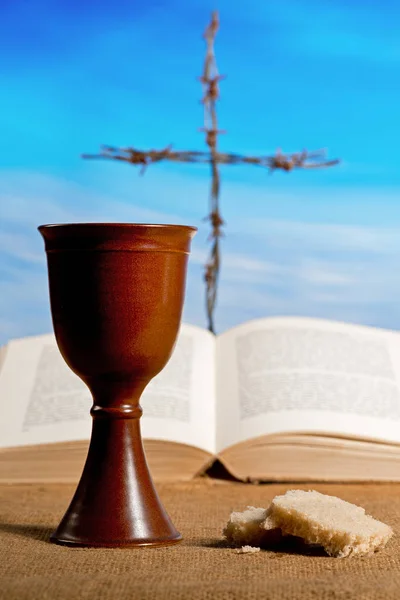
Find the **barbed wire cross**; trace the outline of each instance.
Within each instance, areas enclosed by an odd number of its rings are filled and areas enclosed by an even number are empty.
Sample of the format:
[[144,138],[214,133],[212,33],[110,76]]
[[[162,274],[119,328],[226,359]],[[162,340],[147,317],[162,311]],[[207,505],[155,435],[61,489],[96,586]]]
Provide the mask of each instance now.
[[219,83],[225,76],[219,75],[214,48],[216,35],[219,28],[219,17],[216,11],[212,13],[211,20],[204,33],[206,44],[206,54],[202,76],[199,79],[203,86],[204,124],[202,130],[205,134],[205,141],[209,151],[175,151],[171,145],[159,150],[142,151],[133,147],[125,148],[102,146],[99,155],[83,154],[84,159],[109,159],[122,161],[141,166],[140,174],[143,174],[149,165],[163,161],[186,163],[208,163],[211,167],[210,211],[206,218],[211,224],[210,240],[211,244],[209,256],[205,266],[204,278],[206,287],[206,308],[209,330],[215,334],[215,312],[221,261],[220,252],[220,239],[223,234],[224,221],[220,211],[220,165],[250,164],[267,168],[271,173],[278,169],[289,172],[295,169],[310,169],[330,167],[338,164],[339,160],[325,160],[325,149],[311,152],[304,150],[297,153],[285,154],[278,150],[273,156],[244,156],[240,154],[220,152],[217,147],[219,135],[226,132],[218,129],[217,104],[219,97]]

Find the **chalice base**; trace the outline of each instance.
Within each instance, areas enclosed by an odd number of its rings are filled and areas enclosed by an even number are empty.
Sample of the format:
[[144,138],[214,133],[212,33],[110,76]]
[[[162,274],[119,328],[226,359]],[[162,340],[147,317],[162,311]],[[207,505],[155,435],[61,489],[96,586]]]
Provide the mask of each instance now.
[[57,529],[50,538],[53,543],[71,546],[98,547],[132,547],[168,545],[178,543],[182,538],[173,525],[164,509],[153,484],[147,465],[142,443],[138,418],[118,418],[106,416],[94,416],[91,440],[83,473],[71,503]]

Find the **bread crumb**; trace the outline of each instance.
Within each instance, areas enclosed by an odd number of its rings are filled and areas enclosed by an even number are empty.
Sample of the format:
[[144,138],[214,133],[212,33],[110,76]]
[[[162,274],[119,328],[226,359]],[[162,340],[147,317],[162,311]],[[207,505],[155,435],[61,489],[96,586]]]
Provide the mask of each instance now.
[[246,545],[236,550],[236,553],[241,554],[249,554],[256,553],[260,552],[260,547],[256,547],[248,545]]

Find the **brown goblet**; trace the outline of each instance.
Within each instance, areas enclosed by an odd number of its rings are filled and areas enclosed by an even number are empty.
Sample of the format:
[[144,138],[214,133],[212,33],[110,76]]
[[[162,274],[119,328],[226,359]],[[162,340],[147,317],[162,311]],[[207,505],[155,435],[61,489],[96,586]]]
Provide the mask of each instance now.
[[160,502],[148,469],[142,444],[139,421],[142,411],[139,402],[142,392],[151,379],[163,369],[170,357],[178,334],[184,298],[187,262],[191,239],[197,230],[191,227],[171,225],[101,224],[66,224],[62,225],[44,225],[38,228],[45,241],[48,268],[51,308],[54,330],[59,349],[67,364],[88,386],[93,396],[91,440],[82,476],[67,512],[51,538],[53,542],[70,545],[108,547],[159,545],[176,543],[181,539]]

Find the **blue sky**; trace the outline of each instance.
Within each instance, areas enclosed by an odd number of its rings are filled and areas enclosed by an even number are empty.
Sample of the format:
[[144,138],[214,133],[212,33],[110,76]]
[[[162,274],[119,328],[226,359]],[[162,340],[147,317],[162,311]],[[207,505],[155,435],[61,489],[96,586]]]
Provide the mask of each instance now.
[[205,326],[202,273],[207,247],[208,227],[202,220],[208,209],[209,170],[204,166],[160,164],[149,168],[144,178],[130,165],[103,161],[83,161],[81,152],[96,152],[101,143],[146,148],[173,144],[175,148],[203,149],[201,89],[196,77],[201,74],[204,54],[203,30],[214,7],[220,11],[221,27],[215,44],[219,69],[228,77],[221,83],[220,126],[229,132],[221,138],[221,150],[266,154],[280,147],[285,151],[328,147],[330,157],[342,157],[341,166],[328,170],[269,174],[259,168],[223,167],[222,210],[227,222],[216,327],[221,331],[250,318],[280,314],[302,314],[400,329],[400,279],[397,275],[400,252],[400,174],[398,152],[400,116],[400,4],[390,0],[379,2],[294,0],[275,2],[224,0],[164,0],[144,2],[122,0],[118,2],[63,0],[3,0],[0,4],[0,35],[7,52],[1,52],[0,154],[0,344],[13,337],[50,331],[44,249],[36,227],[43,222],[89,221],[176,222],[198,225],[189,272],[185,320]]

